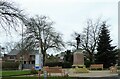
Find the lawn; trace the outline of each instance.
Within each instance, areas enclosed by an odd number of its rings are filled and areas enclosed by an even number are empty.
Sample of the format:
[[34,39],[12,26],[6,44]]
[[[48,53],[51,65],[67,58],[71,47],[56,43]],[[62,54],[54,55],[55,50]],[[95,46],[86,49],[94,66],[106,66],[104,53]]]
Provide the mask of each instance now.
[[[38,77],[4,77],[1,79],[38,79]],[[76,79],[76,78],[64,77],[49,77],[46,79]],[[45,79],[42,77],[40,77],[40,79]]]
[[[2,71],[2,78],[0,79],[38,79],[38,77],[36,76],[25,76],[23,75],[31,74],[29,70],[25,71],[21,70],[22,71],[18,70],[14,70],[12,71]],[[66,77],[58,76],[50,76],[52,77],[47,77],[47,79],[78,79],[76,78],[68,77],[64,76]],[[40,79],[44,79],[43,75],[41,78],[40,76]],[[88,79],[86,78],[79,78],[82,79]]]
[[2,77],[17,76],[22,75],[24,75],[31,74],[29,70],[24,71],[26,70],[22,71],[24,70],[14,70],[12,71],[2,71]]

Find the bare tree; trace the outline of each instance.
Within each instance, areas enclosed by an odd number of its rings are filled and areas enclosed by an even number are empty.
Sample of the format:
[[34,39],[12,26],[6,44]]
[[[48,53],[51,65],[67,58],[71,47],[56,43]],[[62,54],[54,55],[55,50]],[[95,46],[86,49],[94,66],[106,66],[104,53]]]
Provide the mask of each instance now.
[[87,57],[91,60],[90,61],[94,63],[94,54],[95,52],[98,39],[98,36],[100,32],[100,27],[101,25],[100,20],[99,18],[96,22],[92,22],[94,21],[90,19],[87,21],[87,26],[84,30],[83,37],[83,39],[81,43],[83,43],[82,46],[88,53],[89,55],[88,56],[90,57]]
[[6,32],[6,30],[9,31],[10,27],[14,28],[15,29],[17,25],[18,27],[20,23],[26,23],[27,21],[27,20],[24,14],[22,13],[23,11],[16,7],[15,6],[14,4],[6,1],[1,0],[0,3],[0,27],[2,27]]
[[14,49],[14,48],[16,44],[16,42],[6,42],[4,46],[6,50],[7,54],[8,53],[13,49]]
[[21,26],[23,30],[23,25],[26,25],[28,23],[26,15],[24,15],[23,10],[20,10],[20,9],[16,7],[14,3],[2,0],[0,2],[0,28],[4,29],[4,32],[5,30],[7,34],[8,32],[8,35],[13,36],[11,34],[11,30],[10,32],[11,28],[17,31],[17,29],[20,25]]
[[24,43],[23,48],[22,45],[22,40],[18,41],[20,42],[6,42],[4,46],[6,50],[7,54],[8,53],[13,49],[17,49],[16,50],[22,51],[22,48],[25,49],[29,50],[27,47],[27,45],[24,41],[23,45]]
[[54,28],[52,27],[53,23],[48,17],[44,16],[37,16],[34,18],[30,18],[30,20],[27,26],[28,26],[26,31],[25,34],[25,36],[26,34],[25,39],[27,43],[28,41],[29,45],[34,45],[32,44],[37,45],[39,44],[39,46],[41,49],[41,51],[43,55],[43,64],[45,61],[46,51],[51,48],[55,50],[61,50],[61,49],[64,45],[62,38],[62,35],[60,33],[56,32]]
[[[99,18],[96,22],[92,22],[94,21],[90,19],[88,20],[87,21],[87,27],[85,28],[84,29],[83,33],[80,34],[81,33],[74,32],[73,36],[74,34],[74,40],[76,36],[77,37],[79,35],[80,35],[80,43],[79,47],[80,47],[86,51],[88,53],[87,58],[89,58],[91,62],[95,63],[94,62],[94,54],[95,52],[98,39],[98,37],[100,29],[101,23],[100,19]],[[76,43],[74,42],[69,42],[69,45],[76,47]]]

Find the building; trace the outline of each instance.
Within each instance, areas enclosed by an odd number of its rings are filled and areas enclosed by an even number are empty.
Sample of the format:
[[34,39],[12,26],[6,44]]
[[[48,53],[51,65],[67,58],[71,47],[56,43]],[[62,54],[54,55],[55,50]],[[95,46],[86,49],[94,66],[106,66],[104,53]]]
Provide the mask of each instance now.
[[39,54],[39,50],[31,51],[26,51],[20,52],[20,50],[14,49],[13,50],[12,49],[10,53],[4,55],[3,60],[4,61],[18,62],[22,63],[23,67],[23,68],[28,69],[34,66],[35,66],[35,55],[38,54]]

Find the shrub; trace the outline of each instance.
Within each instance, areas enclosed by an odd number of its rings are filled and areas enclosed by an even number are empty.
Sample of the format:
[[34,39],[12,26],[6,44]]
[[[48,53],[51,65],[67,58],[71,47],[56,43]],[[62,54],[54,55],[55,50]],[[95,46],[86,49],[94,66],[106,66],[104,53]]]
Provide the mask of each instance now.
[[2,62],[2,69],[5,70],[13,70],[18,69],[20,63],[18,62],[9,62],[5,61],[7,62]]
[[48,62],[50,63],[46,63],[45,65],[51,67],[58,66],[62,66],[62,68],[71,68],[72,66],[72,64],[68,62]]
[[73,65],[69,62],[63,62],[62,65],[63,68],[71,68],[72,66]]
[[87,60],[86,59],[84,63],[87,68],[89,68],[91,64],[91,61]]
[[37,74],[38,73],[37,70],[31,70],[30,73],[33,74]]

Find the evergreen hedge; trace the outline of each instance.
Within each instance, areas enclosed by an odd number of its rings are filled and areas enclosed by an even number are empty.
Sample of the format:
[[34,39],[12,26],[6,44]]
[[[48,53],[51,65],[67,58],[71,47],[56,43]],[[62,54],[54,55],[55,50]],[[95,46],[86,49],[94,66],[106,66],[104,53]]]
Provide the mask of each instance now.
[[72,64],[68,62],[48,62],[50,63],[45,63],[45,66],[53,67],[56,66],[62,66],[62,68],[71,68],[72,66]]
[[20,63],[18,62],[9,62],[5,61],[7,62],[2,62],[2,70],[17,70],[19,66]]

